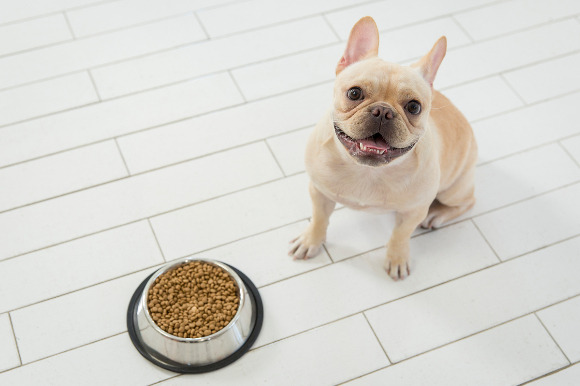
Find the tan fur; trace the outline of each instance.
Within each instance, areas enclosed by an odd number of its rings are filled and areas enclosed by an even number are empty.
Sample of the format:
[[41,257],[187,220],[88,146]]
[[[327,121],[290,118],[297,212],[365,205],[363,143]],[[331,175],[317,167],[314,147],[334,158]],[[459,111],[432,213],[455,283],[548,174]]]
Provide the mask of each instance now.
[[[427,228],[438,227],[474,206],[473,179],[477,148],[471,127],[465,118],[445,96],[432,89],[431,85],[445,52],[446,42],[444,38],[440,39],[429,53],[412,67],[406,67],[384,61],[376,57],[378,38],[373,20],[367,16],[354,26],[347,48],[337,67],[333,108],[324,115],[311,134],[307,144],[305,157],[306,169],[311,179],[310,192],[313,204],[312,220],[303,234],[293,241],[289,254],[296,258],[308,258],[316,255],[325,239],[330,216],[337,202],[356,209],[375,211],[396,211],[396,225],[387,246],[385,268],[393,279],[403,278],[409,274],[409,238],[418,224]],[[338,138],[335,125],[355,141],[376,134],[376,126],[389,145],[396,148],[406,148],[415,144],[409,152],[388,162],[379,157],[359,157],[348,150]],[[386,127],[375,124],[379,118],[370,114],[376,106],[390,110],[393,114]],[[345,96],[352,86],[360,87],[366,96],[363,100],[354,102]],[[422,112],[417,115],[411,114],[404,108],[410,99],[420,101]]]

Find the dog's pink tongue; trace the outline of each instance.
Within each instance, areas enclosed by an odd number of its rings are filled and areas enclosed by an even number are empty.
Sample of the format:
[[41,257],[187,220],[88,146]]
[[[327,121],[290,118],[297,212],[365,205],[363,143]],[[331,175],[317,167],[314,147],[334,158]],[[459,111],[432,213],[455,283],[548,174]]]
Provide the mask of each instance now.
[[388,150],[389,146],[386,142],[382,137],[377,139],[373,137],[369,137],[369,138],[359,140],[359,142],[367,148],[375,149],[380,150]]

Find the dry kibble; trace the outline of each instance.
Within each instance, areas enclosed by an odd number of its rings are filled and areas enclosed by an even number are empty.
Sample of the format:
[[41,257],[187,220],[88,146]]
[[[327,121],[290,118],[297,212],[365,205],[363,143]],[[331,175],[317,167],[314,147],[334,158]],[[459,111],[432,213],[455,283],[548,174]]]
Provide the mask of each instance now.
[[150,315],[156,324],[163,330],[176,336],[187,338],[197,338],[210,335],[224,328],[233,318],[237,311],[239,299],[236,283],[229,274],[220,268],[208,263],[200,261],[193,261],[182,265],[165,273],[157,278],[149,290],[147,303]]

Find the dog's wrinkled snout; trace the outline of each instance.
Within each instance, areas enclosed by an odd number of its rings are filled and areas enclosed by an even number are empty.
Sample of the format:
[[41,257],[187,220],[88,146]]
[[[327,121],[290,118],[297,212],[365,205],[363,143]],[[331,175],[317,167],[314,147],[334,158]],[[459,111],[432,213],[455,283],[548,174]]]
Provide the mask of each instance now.
[[379,105],[381,106],[376,106],[372,108],[371,113],[376,118],[380,119],[384,117],[385,119],[389,120],[393,118],[395,114],[392,108],[387,106],[385,106]]

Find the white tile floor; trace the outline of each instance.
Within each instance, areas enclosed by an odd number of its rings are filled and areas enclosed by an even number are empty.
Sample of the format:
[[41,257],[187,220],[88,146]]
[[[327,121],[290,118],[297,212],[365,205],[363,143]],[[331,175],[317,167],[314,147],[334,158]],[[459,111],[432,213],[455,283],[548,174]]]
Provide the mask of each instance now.
[[[33,0],[0,2],[0,385],[288,384],[443,385],[580,385],[580,125],[576,111],[580,101],[580,3],[576,0],[418,0],[410,2],[355,0],[236,1],[228,0]],[[353,22],[367,14],[375,18],[381,30],[381,57],[406,64],[423,54],[442,33],[448,36],[449,49],[436,83],[470,118],[480,146],[476,208],[453,223],[435,232],[417,231],[411,241],[413,274],[403,282],[392,282],[380,267],[394,219],[340,209],[333,214],[325,251],[313,260],[295,262],[286,256],[287,242],[304,228],[311,211],[302,159],[307,135],[329,104],[334,68]],[[200,375],[180,376],[154,367],[137,353],[126,334],[125,311],[132,292],[143,278],[166,261],[193,255],[222,260],[241,269],[259,286],[265,305],[264,327],[253,349],[239,361],[219,371]]]

